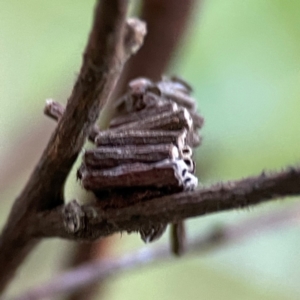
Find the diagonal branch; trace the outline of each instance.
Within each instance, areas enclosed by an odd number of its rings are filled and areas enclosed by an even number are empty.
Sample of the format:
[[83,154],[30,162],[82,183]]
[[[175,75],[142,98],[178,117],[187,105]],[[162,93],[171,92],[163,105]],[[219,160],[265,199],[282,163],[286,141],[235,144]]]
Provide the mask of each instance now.
[[[68,293],[98,281],[104,280],[113,275],[132,270],[154,263],[173,259],[172,258],[168,244],[152,249],[148,247],[126,255],[117,258],[104,261],[100,260],[84,264],[76,268],[57,276],[51,280],[29,290],[13,300],[36,300],[48,297],[53,297],[61,293]],[[264,231],[277,229],[280,226],[289,225],[299,221],[300,206],[298,203],[289,207],[264,214],[260,216],[248,219],[239,223],[216,228],[205,234],[202,234],[189,241],[187,251],[191,254],[198,254],[212,250],[218,250],[221,246],[241,241]]]
[[23,260],[36,244],[38,240],[31,238],[31,232],[34,228],[30,221],[36,212],[53,208],[63,204],[63,191],[65,181],[85,141],[91,127],[98,117],[100,110],[108,99],[114,88],[123,66],[128,57],[136,51],[141,46],[145,32],[144,24],[136,20],[130,20],[125,27],[125,22],[128,0],[112,0],[110,1],[99,1],[96,7],[93,25],[83,58],[83,62],[80,73],[68,102],[66,109],[39,162],[22,192],[15,202],[0,238],[0,292],[5,287]]
[[70,239],[78,239],[91,240],[110,235],[117,232],[125,231],[129,232],[136,231],[142,226],[152,226],[158,223],[168,223],[177,222],[184,219],[227,210],[246,207],[282,197],[300,195],[300,168],[296,167],[268,175],[264,173],[255,177],[249,177],[242,180],[218,184],[207,188],[199,189],[193,192],[186,192],[167,196],[150,200],[143,203],[139,203],[125,208],[113,209],[104,211],[96,205],[85,205],[81,206],[74,201],[49,212],[44,212],[39,214],[37,219],[32,221],[36,226],[36,237],[60,237]]

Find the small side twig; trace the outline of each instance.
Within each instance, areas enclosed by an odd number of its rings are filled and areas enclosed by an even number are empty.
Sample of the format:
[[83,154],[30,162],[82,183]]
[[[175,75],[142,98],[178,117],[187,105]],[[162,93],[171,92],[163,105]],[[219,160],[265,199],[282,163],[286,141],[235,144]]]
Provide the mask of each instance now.
[[[47,99],[46,102],[46,104],[44,110],[44,114],[54,120],[58,122],[62,117],[65,111],[65,107],[61,104],[58,102],[51,99]],[[92,142],[94,142],[97,135],[98,135],[99,131],[99,129],[97,125],[95,123],[90,129],[88,135],[88,139]]]
[[[152,264],[161,261],[171,260],[172,257],[168,245],[164,245],[153,249],[147,247],[132,253],[126,254],[122,257],[108,260],[96,260],[92,262],[84,264],[76,268],[64,273],[41,285],[30,289],[13,300],[36,300],[48,297],[53,297],[58,294],[72,292],[87,285],[106,279],[111,276]],[[290,225],[295,222],[299,222],[300,209],[300,205],[296,204],[284,209],[280,209],[257,217],[251,218],[233,225],[228,225],[224,227],[217,227],[209,232],[196,237],[188,243],[187,254],[199,254],[203,252],[220,249],[221,246],[242,241],[251,237],[264,231],[277,229],[279,226]]]
[[[151,226],[157,224],[175,223],[184,219],[203,215],[222,211],[247,207],[282,197],[300,195],[300,167],[294,167],[277,173],[269,174],[263,173],[259,176],[246,178],[242,180],[224,183],[201,189],[191,192],[184,192],[150,200],[142,203],[138,203],[128,207],[115,209],[108,209],[104,212],[98,205],[85,205],[81,206],[76,202],[72,202],[68,205],[59,207],[49,212],[40,213],[32,222],[37,225],[35,233],[37,237],[60,237],[70,239],[76,239],[91,240],[110,235],[117,232],[125,231],[129,232],[138,231],[141,226]],[[76,220],[76,230],[73,230],[74,225],[72,220]],[[68,212],[66,220],[66,209]]]

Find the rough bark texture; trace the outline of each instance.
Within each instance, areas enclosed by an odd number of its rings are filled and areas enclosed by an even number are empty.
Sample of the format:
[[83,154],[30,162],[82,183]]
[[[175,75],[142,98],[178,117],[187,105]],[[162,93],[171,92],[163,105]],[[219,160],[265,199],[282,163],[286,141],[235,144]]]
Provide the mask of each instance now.
[[107,100],[113,90],[122,68],[125,55],[122,48],[127,8],[127,0],[113,0],[111,1],[102,1],[97,4],[93,26],[83,58],[83,62],[79,76],[67,104],[66,110],[42,155],[28,182],[13,206],[5,227],[0,238],[0,292],[6,286],[18,267],[37,242],[29,236],[33,228],[29,221],[37,211],[47,210],[63,204],[63,190],[66,179],[83,145],[91,127],[97,119],[100,110]]
[[92,240],[110,235],[114,233],[123,231],[132,232],[137,231],[140,226],[150,226],[161,223],[175,223],[184,219],[227,210],[247,207],[282,197],[300,195],[300,168],[298,167],[267,175],[264,173],[255,177],[250,177],[242,180],[219,184],[207,188],[199,189],[193,192],[186,192],[154,199],[123,208],[116,209],[112,209],[105,211],[95,205],[86,205],[80,206],[75,200],[66,206],[62,206],[49,212],[40,213],[37,219],[33,220],[36,225],[36,237],[60,237],[68,239],[77,239]]

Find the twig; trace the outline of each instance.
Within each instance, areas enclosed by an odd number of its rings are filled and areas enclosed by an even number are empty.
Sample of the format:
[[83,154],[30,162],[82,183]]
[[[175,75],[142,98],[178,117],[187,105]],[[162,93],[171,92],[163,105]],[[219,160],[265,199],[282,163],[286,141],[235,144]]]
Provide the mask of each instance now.
[[[110,1],[99,1],[96,7],[94,21],[87,46],[84,54],[83,61],[79,76],[68,101],[67,107],[40,160],[24,189],[14,203],[13,207],[0,239],[0,291],[2,291],[10,280],[19,266],[38,241],[32,238],[31,234],[35,225],[29,222],[38,211],[48,210],[63,204],[63,191],[65,181],[83,145],[91,127],[95,123],[100,111],[112,92],[125,62],[129,55],[135,52],[140,45],[142,38],[133,43],[134,38],[127,38],[124,45],[124,33],[132,35],[137,26],[145,27],[137,22],[129,25],[125,28],[125,21],[127,9],[127,0],[112,0]],[[146,33],[144,29],[139,36],[140,38]]]
[[51,211],[38,214],[38,218],[32,221],[36,229],[35,233],[37,237],[60,237],[68,239],[76,239],[91,240],[110,235],[117,232],[124,231],[130,232],[137,231],[142,226],[152,226],[156,224],[175,223],[184,219],[227,210],[247,207],[281,197],[300,195],[300,167],[295,167],[277,173],[267,174],[263,173],[256,177],[249,177],[242,180],[218,184],[207,188],[199,189],[193,192],[187,192],[176,194],[154,199],[123,208],[115,209],[111,209],[104,211],[96,205],[85,205],[81,206],[75,201]]
[[[79,267],[66,272],[39,286],[28,290],[20,296],[13,299],[15,300],[36,300],[48,297],[53,297],[58,294],[71,292],[90,284],[106,279],[110,276],[145,266],[155,262],[171,260],[170,250],[168,245],[152,249],[148,247],[126,255],[121,257],[104,261],[96,260],[90,263],[84,264]],[[261,233],[262,231],[273,230],[278,227],[289,224],[293,222],[299,222],[300,209],[300,205],[296,204],[284,209],[280,209],[274,212],[272,212],[231,225],[216,228],[205,234],[198,236],[189,242],[187,246],[188,253],[198,254],[207,251],[220,249],[220,246],[241,241],[245,239]]]
[[[46,104],[44,110],[44,114],[52,119],[56,121],[60,121],[65,111],[65,107],[61,104],[51,99],[47,99],[46,102]],[[99,129],[97,125],[95,123],[90,129],[88,135],[88,139],[92,142],[94,142],[97,135],[98,135],[99,131]]]

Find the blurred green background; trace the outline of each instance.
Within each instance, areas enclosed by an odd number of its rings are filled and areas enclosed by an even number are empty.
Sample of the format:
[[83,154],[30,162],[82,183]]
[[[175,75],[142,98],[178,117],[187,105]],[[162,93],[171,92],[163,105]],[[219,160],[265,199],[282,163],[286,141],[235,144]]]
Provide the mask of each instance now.
[[[197,152],[198,171],[204,184],[256,174],[263,170],[278,169],[298,163],[300,154],[300,100],[300,0],[206,0],[195,9],[188,34],[177,53],[169,73],[181,75],[194,87],[199,109],[205,118],[203,146]],[[4,224],[11,205],[23,186],[55,126],[54,122],[43,116],[42,112],[46,98],[53,98],[65,104],[79,69],[82,54],[90,26],[94,1],[64,0],[12,0],[0,2],[0,199],[0,224]],[[238,244],[233,244],[205,254],[181,259],[177,262],[160,264],[111,278],[107,282],[107,287],[104,299],[214,299],[261,299],[265,300],[300,299],[300,262],[299,258],[300,240],[300,227],[296,224],[256,235]],[[14,294],[55,276],[62,268],[74,243],[60,240],[50,240],[42,243],[29,257],[7,293]],[[189,236],[204,231],[218,224],[233,224],[241,220],[289,205],[296,201],[292,200],[262,205],[254,208],[208,216],[188,221]],[[137,235],[124,235],[114,239],[113,252],[117,254],[144,246]],[[67,200],[77,195],[79,189],[72,180],[67,187]],[[162,240],[167,241],[167,234]]]

